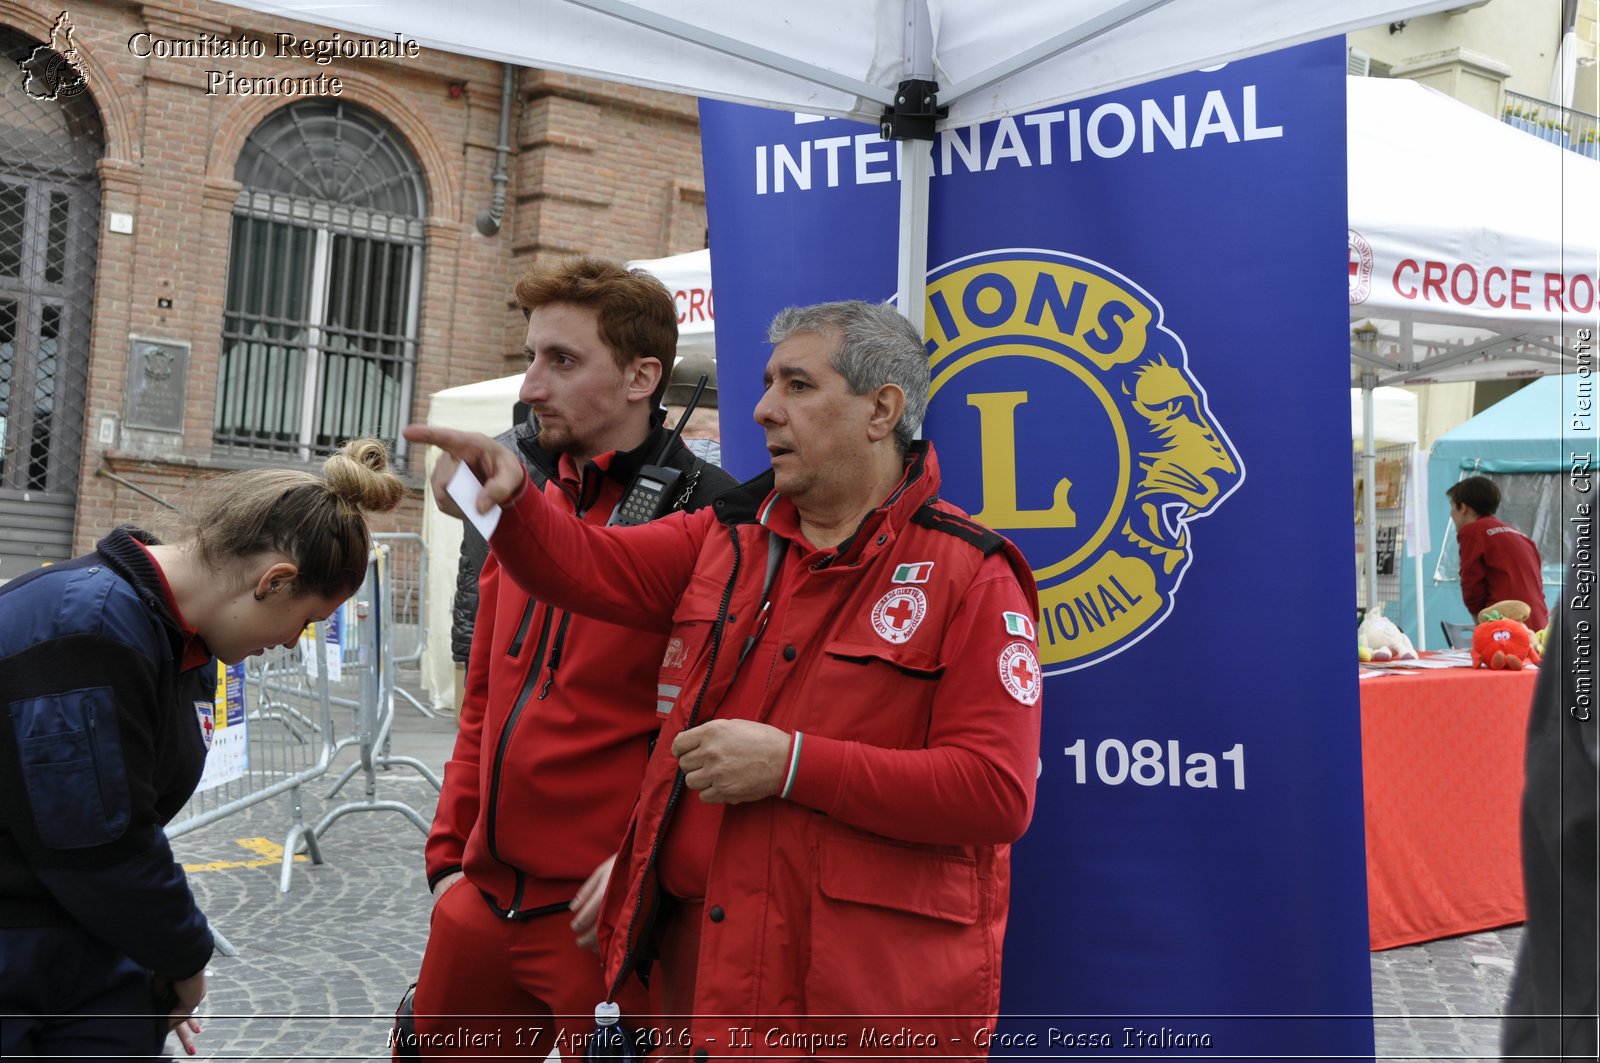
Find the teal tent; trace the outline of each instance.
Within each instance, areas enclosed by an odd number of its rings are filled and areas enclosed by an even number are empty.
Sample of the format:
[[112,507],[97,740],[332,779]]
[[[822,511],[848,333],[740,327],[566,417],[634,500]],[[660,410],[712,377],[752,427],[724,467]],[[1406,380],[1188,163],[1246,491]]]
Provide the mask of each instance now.
[[[1589,551],[1592,564],[1592,544],[1572,540],[1579,503],[1594,505],[1598,496],[1592,471],[1597,459],[1596,377],[1591,373],[1542,377],[1437,439],[1432,448],[1427,471],[1427,506],[1431,545],[1423,560],[1423,603],[1428,645],[1440,645],[1439,622],[1464,623],[1472,619],[1461,599],[1454,528],[1445,489],[1462,478],[1481,474],[1493,478],[1504,494],[1499,516],[1536,539],[1543,561],[1547,602],[1555,602],[1565,573],[1565,563],[1576,546]],[[1416,588],[1407,581],[1402,587],[1400,615],[1395,618],[1409,633],[1418,630]]]

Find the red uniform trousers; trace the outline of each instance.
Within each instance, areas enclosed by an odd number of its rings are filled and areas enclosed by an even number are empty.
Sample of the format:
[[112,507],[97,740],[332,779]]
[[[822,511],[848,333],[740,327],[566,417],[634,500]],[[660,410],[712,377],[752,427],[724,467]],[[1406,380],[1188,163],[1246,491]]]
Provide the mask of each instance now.
[[[595,1028],[594,1007],[608,997],[598,954],[577,946],[569,912],[518,920],[500,918],[475,887],[462,878],[439,898],[432,911],[430,934],[414,998],[415,1025],[423,1058],[485,1057],[543,1059],[554,1046],[566,1060],[582,1059],[584,1043]],[[649,994],[631,978],[617,1000],[625,1017],[651,1013]]]

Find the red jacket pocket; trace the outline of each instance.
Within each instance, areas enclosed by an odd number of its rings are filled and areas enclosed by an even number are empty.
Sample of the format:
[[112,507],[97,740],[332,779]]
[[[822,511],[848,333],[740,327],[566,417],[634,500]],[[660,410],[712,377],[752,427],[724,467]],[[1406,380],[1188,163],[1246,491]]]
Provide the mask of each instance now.
[[823,836],[818,849],[819,889],[828,898],[930,917],[969,926],[977,922],[980,912],[980,895],[976,859],[966,856],[858,838]]

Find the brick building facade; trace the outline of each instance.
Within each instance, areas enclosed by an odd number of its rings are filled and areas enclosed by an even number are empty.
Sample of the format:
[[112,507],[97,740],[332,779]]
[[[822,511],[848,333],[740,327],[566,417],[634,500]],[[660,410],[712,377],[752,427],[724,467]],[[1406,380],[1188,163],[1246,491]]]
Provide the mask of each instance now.
[[[619,259],[657,257],[705,246],[706,224],[695,100],[532,69],[513,69],[503,225],[487,237],[474,222],[494,201],[504,68],[492,62],[420,49],[402,38],[385,43],[389,56],[347,34],[199,0],[149,2],[0,0],[0,436],[0,579],[88,548],[106,528],[149,512],[153,496],[179,505],[191,482],[215,469],[312,460],[338,437],[366,432],[392,437],[404,422],[423,419],[433,391],[519,370],[522,320],[509,299],[514,280],[528,268],[582,252]],[[391,519],[397,530],[417,529],[420,499]],[[320,64],[303,42],[335,52]]]

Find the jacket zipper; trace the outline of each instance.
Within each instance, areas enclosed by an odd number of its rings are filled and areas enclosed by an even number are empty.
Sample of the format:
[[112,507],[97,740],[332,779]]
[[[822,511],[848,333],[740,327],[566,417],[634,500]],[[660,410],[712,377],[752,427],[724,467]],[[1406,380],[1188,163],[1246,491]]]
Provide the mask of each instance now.
[[531,624],[531,620],[537,603],[531,598],[526,606],[515,636],[507,650],[507,656],[513,658],[518,657]]
[[[547,610],[535,654],[512,712],[508,718],[497,744],[490,783],[490,791],[487,812],[487,840],[490,854],[496,861],[504,863],[499,856],[497,844],[498,795],[503,763],[513,731],[527,703],[542,668],[542,662],[553,619],[553,611]],[[505,916],[509,919],[515,918],[525,887],[525,875],[521,870],[513,867],[516,883],[512,901]]]
[[572,614],[566,611],[563,615],[557,630],[548,657],[546,678],[539,690],[538,700],[542,701],[546,699],[554,680],[556,670],[559,665],[565,638]]
[[[545,664],[546,649],[557,610],[547,607],[536,650],[515,705],[503,729],[497,746],[491,780],[488,812],[487,839],[491,857],[502,864],[497,845],[498,794],[504,759],[514,730],[527,704]],[[550,674],[539,690],[538,700],[544,700],[551,686],[571,614],[564,611],[554,641],[549,650]],[[516,919],[528,876],[520,869],[506,863],[515,873],[515,886],[512,901],[504,915],[506,919]],[[515,657],[531,624],[531,617],[537,603],[531,599],[526,608],[521,627],[508,655]],[[559,478],[555,478],[556,486],[574,500],[576,517],[581,520],[588,508]]]

